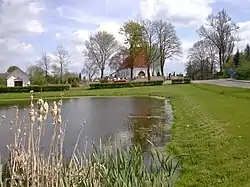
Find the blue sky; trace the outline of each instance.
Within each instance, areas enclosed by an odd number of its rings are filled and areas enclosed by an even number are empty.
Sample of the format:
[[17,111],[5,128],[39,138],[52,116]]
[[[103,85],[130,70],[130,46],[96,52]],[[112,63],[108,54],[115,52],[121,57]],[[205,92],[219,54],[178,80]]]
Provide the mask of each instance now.
[[3,29],[0,33],[0,40],[1,50],[0,55],[1,61],[0,72],[4,71],[11,65],[17,65],[26,70],[29,65],[35,64],[37,60],[43,52],[47,52],[53,57],[53,52],[58,44],[63,44],[70,53],[72,57],[72,61],[68,68],[72,71],[79,72],[83,66],[84,60],[81,52],[84,47],[83,42],[88,38],[89,34],[101,30],[106,30],[114,35],[121,44],[125,38],[117,33],[123,22],[129,19],[168,19],[174,24],[176,31],[182,42],[183,56],[178,59],[166,62],[165,71],[167,73],[174,71],[179,72],[183,72],[187,60],[186,55],[187,50],[191,47],[195,41],[199,39],[196,31],[204,22],[208,14],[222,10],[222,8],[226,9],[232,18],[240,27],[239,34],[242,40],[237,43],[237,47],[241,49],[250,41],[250,0],[240,0],[236,1],[230,0],[119,0],[40,0],[9,0],[9,4],[5,3],[1,5],[0,12],[0,18],[5,21],[0,23]]

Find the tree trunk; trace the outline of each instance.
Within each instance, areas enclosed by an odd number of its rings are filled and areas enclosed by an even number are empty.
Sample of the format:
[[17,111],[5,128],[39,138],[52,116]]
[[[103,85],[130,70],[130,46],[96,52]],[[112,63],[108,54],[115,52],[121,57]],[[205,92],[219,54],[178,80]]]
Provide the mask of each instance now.
[[147,68],[147,72],[148,80],[149,82],[151,78],[150,75],[150,64]]
[[164,58],[162,57],[160,57],[160,66],[161,74],[164,78]]
[[104,76],[104,68],[102,68],[101,71],[101,80]]
[[221,49],[219,49],[219,60],[220,72],[222,72],[222,56]]
[[60,68],[60,81],[62,85],[63,82],[63,67],[61,63]]
[[129,69],[131,70],[130,74],[130,79],[133,80],[133,67]]

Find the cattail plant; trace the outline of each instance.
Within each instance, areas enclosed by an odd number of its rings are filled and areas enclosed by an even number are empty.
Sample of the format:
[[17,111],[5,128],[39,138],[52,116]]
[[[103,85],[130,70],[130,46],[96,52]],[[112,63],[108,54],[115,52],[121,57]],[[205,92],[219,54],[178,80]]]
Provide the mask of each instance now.
[[[169,156],[162,155],[157,149],[153,148],[146,153],[150,156],[150,164],[145,165],[145,153],[141,146],[134,146],[123,148],[115,146],[112,147],[110,143],[103,144],[100,140],[100,146],[98,147],[93,144],[93,153],[87,154],[78,150],[78,146],[85,122],[81,123],[81,128],[71,155],[68,159],[65,155],[63,148],[67,124],[63,122],[61,112],[63,101],[63,94],[58,102],[54,101],[50,107],[47,101],[41,98],[34,102],[33,92],[30,93],[29,116],[28,121],[19,119],[19,110],[17,106],[14,120],[9,123],[12,136],[12,142],[7,146],[9,153],[9,157],[7,162],[4,166],[0,164],[0,186],[9,187],[78,187],[142,187],[146,186],[159,187],[173,186],[175,174],[178,169],[178,162]],[[42,140],[47,125],[52,125],[52,133],[47,155],[42,147]],[[49,109],[53,120],[52,124],[46,124],[49,113]],[[0,126],[3,124],[5,117],[1,117]]]

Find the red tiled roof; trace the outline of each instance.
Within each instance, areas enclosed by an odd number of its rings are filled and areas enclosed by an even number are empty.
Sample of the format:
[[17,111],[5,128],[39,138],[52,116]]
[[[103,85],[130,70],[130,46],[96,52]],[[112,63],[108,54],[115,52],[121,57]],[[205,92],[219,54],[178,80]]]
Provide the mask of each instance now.
[[142,54],[140,54],[136,56],[133,62],[131,56],[127,57],[123,62],[118,70],[120,70],[130,68],[138,68],[147,67],[147,64],[146,55]]

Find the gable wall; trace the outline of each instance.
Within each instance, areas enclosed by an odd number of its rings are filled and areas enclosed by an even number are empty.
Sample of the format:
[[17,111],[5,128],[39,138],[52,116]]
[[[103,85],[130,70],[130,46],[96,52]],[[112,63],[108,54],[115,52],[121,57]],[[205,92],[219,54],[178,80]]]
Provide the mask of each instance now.
[[7,86],[10,87],[14,87],[15,85],[14,83],[15,79],[20,78],[23,82],[23,86],[28,86],[30,83],[29,79],[27,75],[28,74],[26,74],[21,71],[17,69],[18,70],[14,70],[7,78]]

